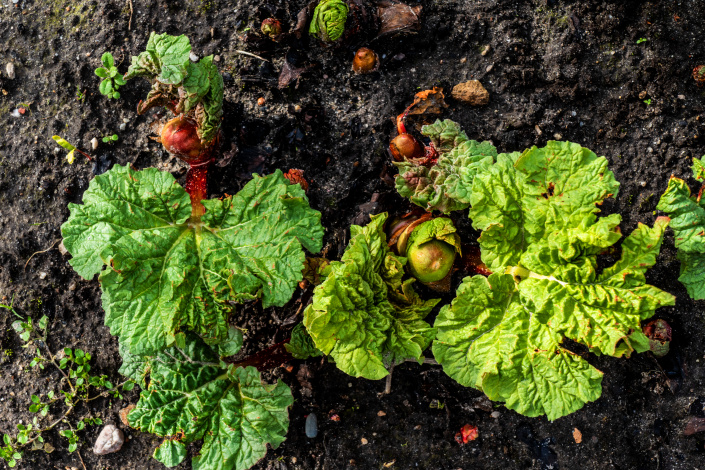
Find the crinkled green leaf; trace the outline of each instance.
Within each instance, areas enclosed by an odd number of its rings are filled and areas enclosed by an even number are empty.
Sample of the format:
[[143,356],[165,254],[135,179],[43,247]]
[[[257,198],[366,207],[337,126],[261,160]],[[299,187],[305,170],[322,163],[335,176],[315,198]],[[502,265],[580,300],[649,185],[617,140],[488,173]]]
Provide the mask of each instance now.
[[309,29],[310,34],[318,37],[321,41],[328,42],[333,42],[340,38],[344,33],[349,7],[344,0],[320,0],[314,11],[310,24]]
[[[224,87],[222,77],[218,71],[216,66],[211,62],[209,67],[205,67],[207,71],[210,85],[208,92],[196,109],[196,118],[198,122],[198,133],[202,141],[206,142],[211,140],[216,137],[221,124],[222,114],[223,91]],[[202,62],[208,58],[203,58]]]
[[71,217],[62,227],[65,246],[73,256],[71,263],[79,274],[87,279],[100,272],[106,323],[133,354],[154,353],[172,344],[176,333],[181,330],[192,330],[212,344],[227,338],[227,317],[232,309],[231,303],[262,297],[264,307],[283,305],[289,300],[300,278],[305,258],[302,246],[313,252],[320,251],[323,232],[320,222],[320,213],[310,208],[304,192],[298,185],[291,185],[280,171],[265,177],[256,176],[237,195],[219,200],[203,200],[207,213],[198,221],[191,220],[190,197],[177,183],[171,174],[153,169],[135,171],[126,166],[117,166],[93,180],[84,195],[84,205],[70,204]]
[[480,389],[493,401],[504,401],[507,407],[527,416],[547,415],[548,419],[553,420],[573,412],[582,407],[586,402],[595,400],[600,397],[602,373],[580,357],[561,347],[561,336],[547,326],[536,312],[529,310],[516,289],[513,277],[507,274],[493,274],[488,278],[477,276],[465,278],[452,305],[443,307],[435,322],[439,334],[433,344],[433,354],[446,373],[461,384]]
[[243,334],[241,330],[231,325],[228,329],[228,336],[226,340],[217,344],[217,349],[219,356],[226,357],[236,355],[241,349],[243,345]]
[[173,36],[166,33],[160,34],[151,32],[145,52],[133,57],[131,64],[123,79],[127,80],[139,76],[155,79],[163,84],[180,85],[186,77],[191,49],[190,41],[185,35]]
[[298,323],[291,332],[291,339],[285,346],[286,350],[296,359],[307,359],[311,357],[320,357],[323,353],[315,347],[313,341],[302,323]]
[[461,253],[461,240],[451,219],[444,217],[438,217],[422,223],[415,227],[410,235],[406,245],[406,251],[408,255],[409,248],[415,245],[422,245],[433,240],[440,240],[454,247],[458,253]]
[[[667,189],[661,197],[656,209],[666,212],[671,218],[670,225],[674,232],[675,245],[678,250],[678,257],[681,262],[681,269],[679,280],[685,286],[690,297],[696,300],[705,300],[705,202],[700,198],[700,194],[693,198],[686,182],[676,177],[671,177]],[[695,178],[699,175],[697,165],[694,165],[693,170]]]
[[[574,143],[549,141],[545,148],[533,147],[523,152],[513,164],[511,158],[502,159],[475,177],[472,191],[470,216],[476,229],[483,230],[480,240],[483,262],[493,271],[498,271],[503,267],[516,265],[524,250],[531,244],[543,239],[555,240],[571,250],[571,245],[579,241],[592,249],[601,249],[612,245],[620,238],[616,229],[619,219],[619,215],[603,218],[598,221],[595,215],[599,210],[596,206],[606,198],[616,194],[619,186],[612,172],[607,169],[607,160]],[[565,258],[571,258],[574,253],[570,251]]]
[[693,158],[693,164],[691,168],[692,169],[694,178],[700,181],[705,181],[705,166],[700,159]]
[[171,348],[147,360],[149,373],[149,387],[141,392],[137,406],[127,415],[131,427],[183,444],[163,444],[154,454],[161,462],[175,464],[185,455],[183,445],[203,438],[203,445],[198,456],[192,459],[194,470],[247,470],[266,454],[268,444],[276,448],[284,441],[289,424],[288,408],[294,402],[289,387],[281,381],[271,385],[263,384],[259,373],[254,367],[236,368],[232,365],[226,368],[220,366],[216,352],[191,333],[187,337],[183,348]]
[[167,467],[170,468],[177,466],[184,460],[187,454],[186,446],[181,441],[166,439],[168,440],[163,441],[161,445],[156,448],[153,454],[153,458],[160,462]]
[[406,258],[395,256],[387,247],[383,226],[387,217],[386,213],[371,217],[373,221],[365,227],[352,226],[350,242],[341,260],[332,262],[322,271],[325,279],[314,291],[313,301],[304,312],[304,324],[315,344],[323,353],[331,355],[339,368],[350,375],[372,379],[380,379],[388,374],[387,367],[409,358],[422,360],[422,352],[428,345],[436,332],[423,320],[439,300],[435,299],[424,301],[416,294],[411,286],[412,280],[402,281]]
[[659,217],[652,228],[641,225],[623,241],[621,260],[599,273],[596,255],[618,241],[620,216],[616,214],[598,219],[596,205],[617,191],[618,184],[606,166],[606,160],[577,145],[566,142],[550,142],[544,149],[531,148],[517,158],[498,158],[498,162],[475,179],[470,214],[476,228],[484,230],[480,238],[483,262],[495,272],[488,280],[478,277],[465,279],[452,306],[443,308],[434,325],[439,331],[433,352],[448,374],[463,384],[481,389],[492,399],[506,401],[507,406],[529,416],[545,414],[552,420],[569,413],[600,396],[601,374],[583,360],[559,346],[565,337],[585,345],[594,353],[618,356],[644,351],[648,344],[641,330],[641,321],[652,316],[658,307],[675,304],[673,296],[645,283],[645,271],[655,263],[669,219]]
[[422,134],[430,138],[439,155],[437,163],[431,167],[408,161],[394,162],[399,172],[395,181],[397,190],[400,194],[428,211],[437,210],[447,213],[469,207],[473,182],[476,174],[483,171],[494,163],[497,153],[495,147],[489,142],[479,142],[469,139],[456,122],[449,120],[437,121],[432,125],[423,126]]
[[452,305],[442,309],[434,325],[438,332],[433,348],[435,357],[449,375],[463,385],[481,389],[492,400],[505,401],[507,407],[527,416],[546,415],[551,421],[573,412],[600,396],[602,374],[581,358],[560,346],[564,336],[584,344],[594,352],[619,356],[649,349],[641,329],[640,322],[653,315],[656,308],[675,304],[675,297],[645,283],[644,272],[655,262],[668,221],[660,218],[652,229],[642,224],[623,242],[621,260],[597,275],[593,259],[583,259],[581,264],[566,263],[554,248],[534,245],[522,256],[521,265],[507,274],[495,273],[487,279],[481,276],[465,278]]

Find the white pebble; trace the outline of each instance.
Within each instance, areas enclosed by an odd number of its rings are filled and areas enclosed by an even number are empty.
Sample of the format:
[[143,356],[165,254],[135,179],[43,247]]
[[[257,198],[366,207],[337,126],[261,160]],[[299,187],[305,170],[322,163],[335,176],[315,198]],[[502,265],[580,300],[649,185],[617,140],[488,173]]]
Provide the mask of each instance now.
[[13,63],[9,61],[6,65],[6,69],[5,67],[7,77],[11,80],[15,78],[15,67]]
[[98,148],[99,142],[97,138],[95,137],[90,141],[91,145],[91,147],[94,151],[95,150]]
[[120,132],[121,131],[125,131],[126,129],[126,123],[121,123],[119,127]]
[[643,188],[644,187],[648,184],[644,181],[641,181],[640,184]]
[[491,417],[495,419],[499,418],[500,414],[500,412],[498,411],[493,411],[490,415]]
[[190,60],[193,62],[198,62],[199,58],[197,55],[192,52],[191,52],[189,56]]
[[43,280],[44,279],[47,277],[47,273],[45,272],[40,272],[39,274],[39,278]]
[[124,436],[122,431],[112,424],[109,424],[104,427],[97,439],[93,448],[93,452],[98,455],[103,455],[119,451],[124,443]]
[[562,136],[563,137],[560,133],[556,133],[552,136],[557,140],[562,140]]

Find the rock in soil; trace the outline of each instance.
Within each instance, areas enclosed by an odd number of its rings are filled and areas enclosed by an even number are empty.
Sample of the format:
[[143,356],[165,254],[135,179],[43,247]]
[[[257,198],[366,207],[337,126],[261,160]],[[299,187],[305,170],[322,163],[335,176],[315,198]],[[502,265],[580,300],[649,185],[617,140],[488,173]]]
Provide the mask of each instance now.
[[459,84],[454,87],[451,94],[454,99],[467,103],[473,106],[480,106],[488,104],[489,100],[489,93],[478,80],[471,80],[460,84]]
[[108,424],[103,428],[94,445],[93,452],[98,455],[103,455],[116,452],[120,450],[124,442],[124,435],[122,431],[112,424]]

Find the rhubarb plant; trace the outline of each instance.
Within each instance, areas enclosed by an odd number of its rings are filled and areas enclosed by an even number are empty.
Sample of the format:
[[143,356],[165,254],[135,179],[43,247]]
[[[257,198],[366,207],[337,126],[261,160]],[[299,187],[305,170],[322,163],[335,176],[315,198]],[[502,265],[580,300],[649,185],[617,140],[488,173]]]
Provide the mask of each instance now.
[[153,356],[137,357],[124,350],[124,362],[119,372],[140,383],[142,390],[138,404],[126,415],[130,426],[145,432],[153,433],[165,439],[152,456],[168,467],[176,466],[184,460],[187,454],[186,445],[202,439],[203,444],[198,455],[191,460],[194,470],[234,469],[243,470],[251,467],[266,454],[268,444],[276,448],[284,441],[289,424],[288,409],[294,401],[289,387],[280,381],[272,385],[262,383],[260,373],[253,367],[238,367],[221,363],[216,352],[194,334],[179,334],[174,346]]
[[618,213],[597,219],[598,205],[618,191],[618,185],[604,158],[576,144],[565,142],[549,142],[545,148],[532,147],[521,154],[498,155],[497,163],[476,176],[472,187],[470,216],[476,229],[483,231],[479,238],[482,260],[493,273],[488,278],[477,276],[465,278],[452,304],[443,307],[434,325],[438,332],[432,348],[435,357],[446,373],[463,385],[480,389],[492,400],[503,401],[508,408],[529,416],[546,415],[551,421],[573,412],[600,396],[602,373],[562,344],[565,337],[582,344],[594,353],[618,357],[649,350],[649,340],[642,332],[640,322],[654,315],[656,308],[674,304],[674,296],[645,283],[645,271],[656,262],[668,218],[658,218],[652,228],[641,225],[622,242],[621,260],[599,272],[596,256],[621,238]]
[[304,324],[317,349],[334,359],[338,368],[349,375],[376,380],[387,376],[389,367],[408,359],[423,361],[422,351],[427,348],[436,332],[424,319],[440,299],[422,300],[412,287],[413,279],[402,280],[407,259],[396,255],[389,250],[383,227],[387,217],[386,213],[371,217],[372,221],[365,227],[352,225],[350,242],[340,261],[333,261],[321,270],[323,281],[314,291],[313,301],[304,312]]
[[[399,172],[395,180],[396,188],[400,195],[409,198],[411,202],[429,211],[437,210],[446,214],[452,211],[465,209],[469,207],[475,175],[484,171],[497,160],[497,149],[489,142],[479,142],[469,139],[456,122],[449,120],[437,120],[434,124],[423,126],[421,133],[430,139],[430,144],[425,153],[431,157],[423,158],[412,155],[394,162]],[[397,139],[406,135],[406,139],[414,139],[408,133],[398,135]]]
[[280,171],[264,177],[256,176],[236,195],[217,200],[202,200],[206,213],[197,217],[193,215],[189,196],[170,173],[149,169],[138,171],[119,165],[92,180],[83,197],[83,204],[69,204],[71,215],[62,228],[64,244],[73,257],[70,263],[83,278],[89,279],[98,273],[102,288],[106,323],[124,346],[133,354],[154,354],[174,344],[175,336],[179,331],[190,330],[200,335],[210,345],[226,340],[228,333],[228,319],[233,303],[262,298],[263,307],[284,305],[291,297],[301,277],[305,258],[302,246],[314,253],[321,249],[323,230],[320,224],[320,213],[310,208],[307,197],[299,185],[291,185]]
[[[696,196],[692,196],[687,183],[683,180],[672,176],[669,181],[668,186],[657,205],[657,209],[666,212],[672,220],[670,225],[674,233],[675,245],[678,250],[677,255],[681,263],[679,280],[685,287],[690,297],[696,300],[705,300],[705,201],[702,201],[702,187]],[[705,180],[705,168],[700,160],[694,157],[692,169],[694,178],[701,182]]]

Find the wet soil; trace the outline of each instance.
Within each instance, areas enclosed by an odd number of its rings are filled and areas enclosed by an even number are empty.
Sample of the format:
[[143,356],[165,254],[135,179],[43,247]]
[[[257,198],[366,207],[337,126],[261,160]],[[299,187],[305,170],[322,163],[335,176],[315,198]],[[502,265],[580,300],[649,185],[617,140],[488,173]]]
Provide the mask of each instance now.
[[[256,172],[304,169],[312,206],[322,212],[327,256],[337,259],[346,247],[350,223],[365,223],[368,213],[401,212],[409,207],[387,182],[394,171],[386,151],[395,116],[410,103],[415,92],[437,85],[449,91],[456,83],[478,78],[490,92],[490,104],[478,108],[451,100],[442,117],[457,120],[472,139],[492,141],[499,151],[513,151],[559,139],[574,141],[606,157],[622,186],[616,198],[604,204],[604,211],[622,213],[624,234],[656,218],[655,207],[671,173],[688,179],[690,158],[705,153],[703,93],[690,76],[693,67],[705,61],[705,5],[700,1],[422,1],[422,28],[418,34],[382,39],[370,44],[383,59],[379,72],[357,77],[350,70],[354,47],[324,48],[307,40],[295,46],[261,45],[244,39],[266,16],[278,16],[292,26],[303,1],[206,0],[178,1],[76,1],[0,0],[0,297],[24,316],[50,318],[50,348],[79,347],[93,354],[93,370],[119,382],[117,342],[104,325],[98,282],[81,280],[57,248],[69,201],[78,203],[97,167],[81,158],[71,166],[50,139],[55,133],[88,150],[91,138],[118,133],[119,140],[90,152],[104,165],[130,163],[138,168],[159,167],[183,178],[185,167],[167,156],[149,137],[149,116],[137,116],[135,107],[147,89],[147,82],[131,81],[116,102],[100,95],[94,70],[103,51],[113,52],[124,74],[131,56],[144,49],[150,31],[189,35],[196,55],[217,54],[225,80],[225,143],[235,142],[241,151],[226,167],[214,171],[210,186],[211,197],[234,193]],[[703,303],[691,301],[677,279],[679,268],[670,232],[647,281],[678,296],[676,306],[656,312],[673,325],[673,353],[661,362],[646,354],[619,359],[580,353],[604,373],[602,398],[553,423],[543,418],[529,419],[483,399],[480,392],[459,386],[436,366],[406,363],[394,369],[391,395],[382,395],[385,383],[350,378],[325,361],[295,362],[268,375],[289,383],[295,396],[288,439],[255,467],[261,469],[551,469],[692,469],[705,467],[705,433],[687,437],[682,432],[690,414],[701,414],[705,389]],[[43,394],[59,380],[57,372],[28,369],[31,355],[10,327],[14,316],[0,308],[0,432],[15,434],[16,424],[29,422],[30,394]],[[125,428],[129,439],[119,453],[96,457],[90,449],[101,428],[89,427],[81,436],[79,451],[87,469],[163,469],[150,456],[159,439]],[[253,304],[239,307],[235,320],[248,329],[247,352],[253,352],[284,339],[293,325],[286,322],[300,308],[301,293],[286,308],[264,310]],[[45,436],[58,450],[27,452],[18,469],[83,468],[77,453],[67,453],[67,442],[54,431]],[[87,412],[121,426],[116,412],[139,397],[137,388],[120,399],[94,401]],[[276,80],[287,55],[314,67],[297,84],[279,91]],[[479,438],[463,446],[453,438],[465,423],[479,427]],[[318,414],[319,436],[309,440],[303,431],[306,414]],[[477,238],[463,213],[455,217],[467,242]],[[16,66],[13,80],[4,71],[8,61]],[[242,49],[262,56],[266,61],[241,54]],[[465,273],[458,272],[453,280],[456,287]],[[191,468],[189,459],[177,468]]]

